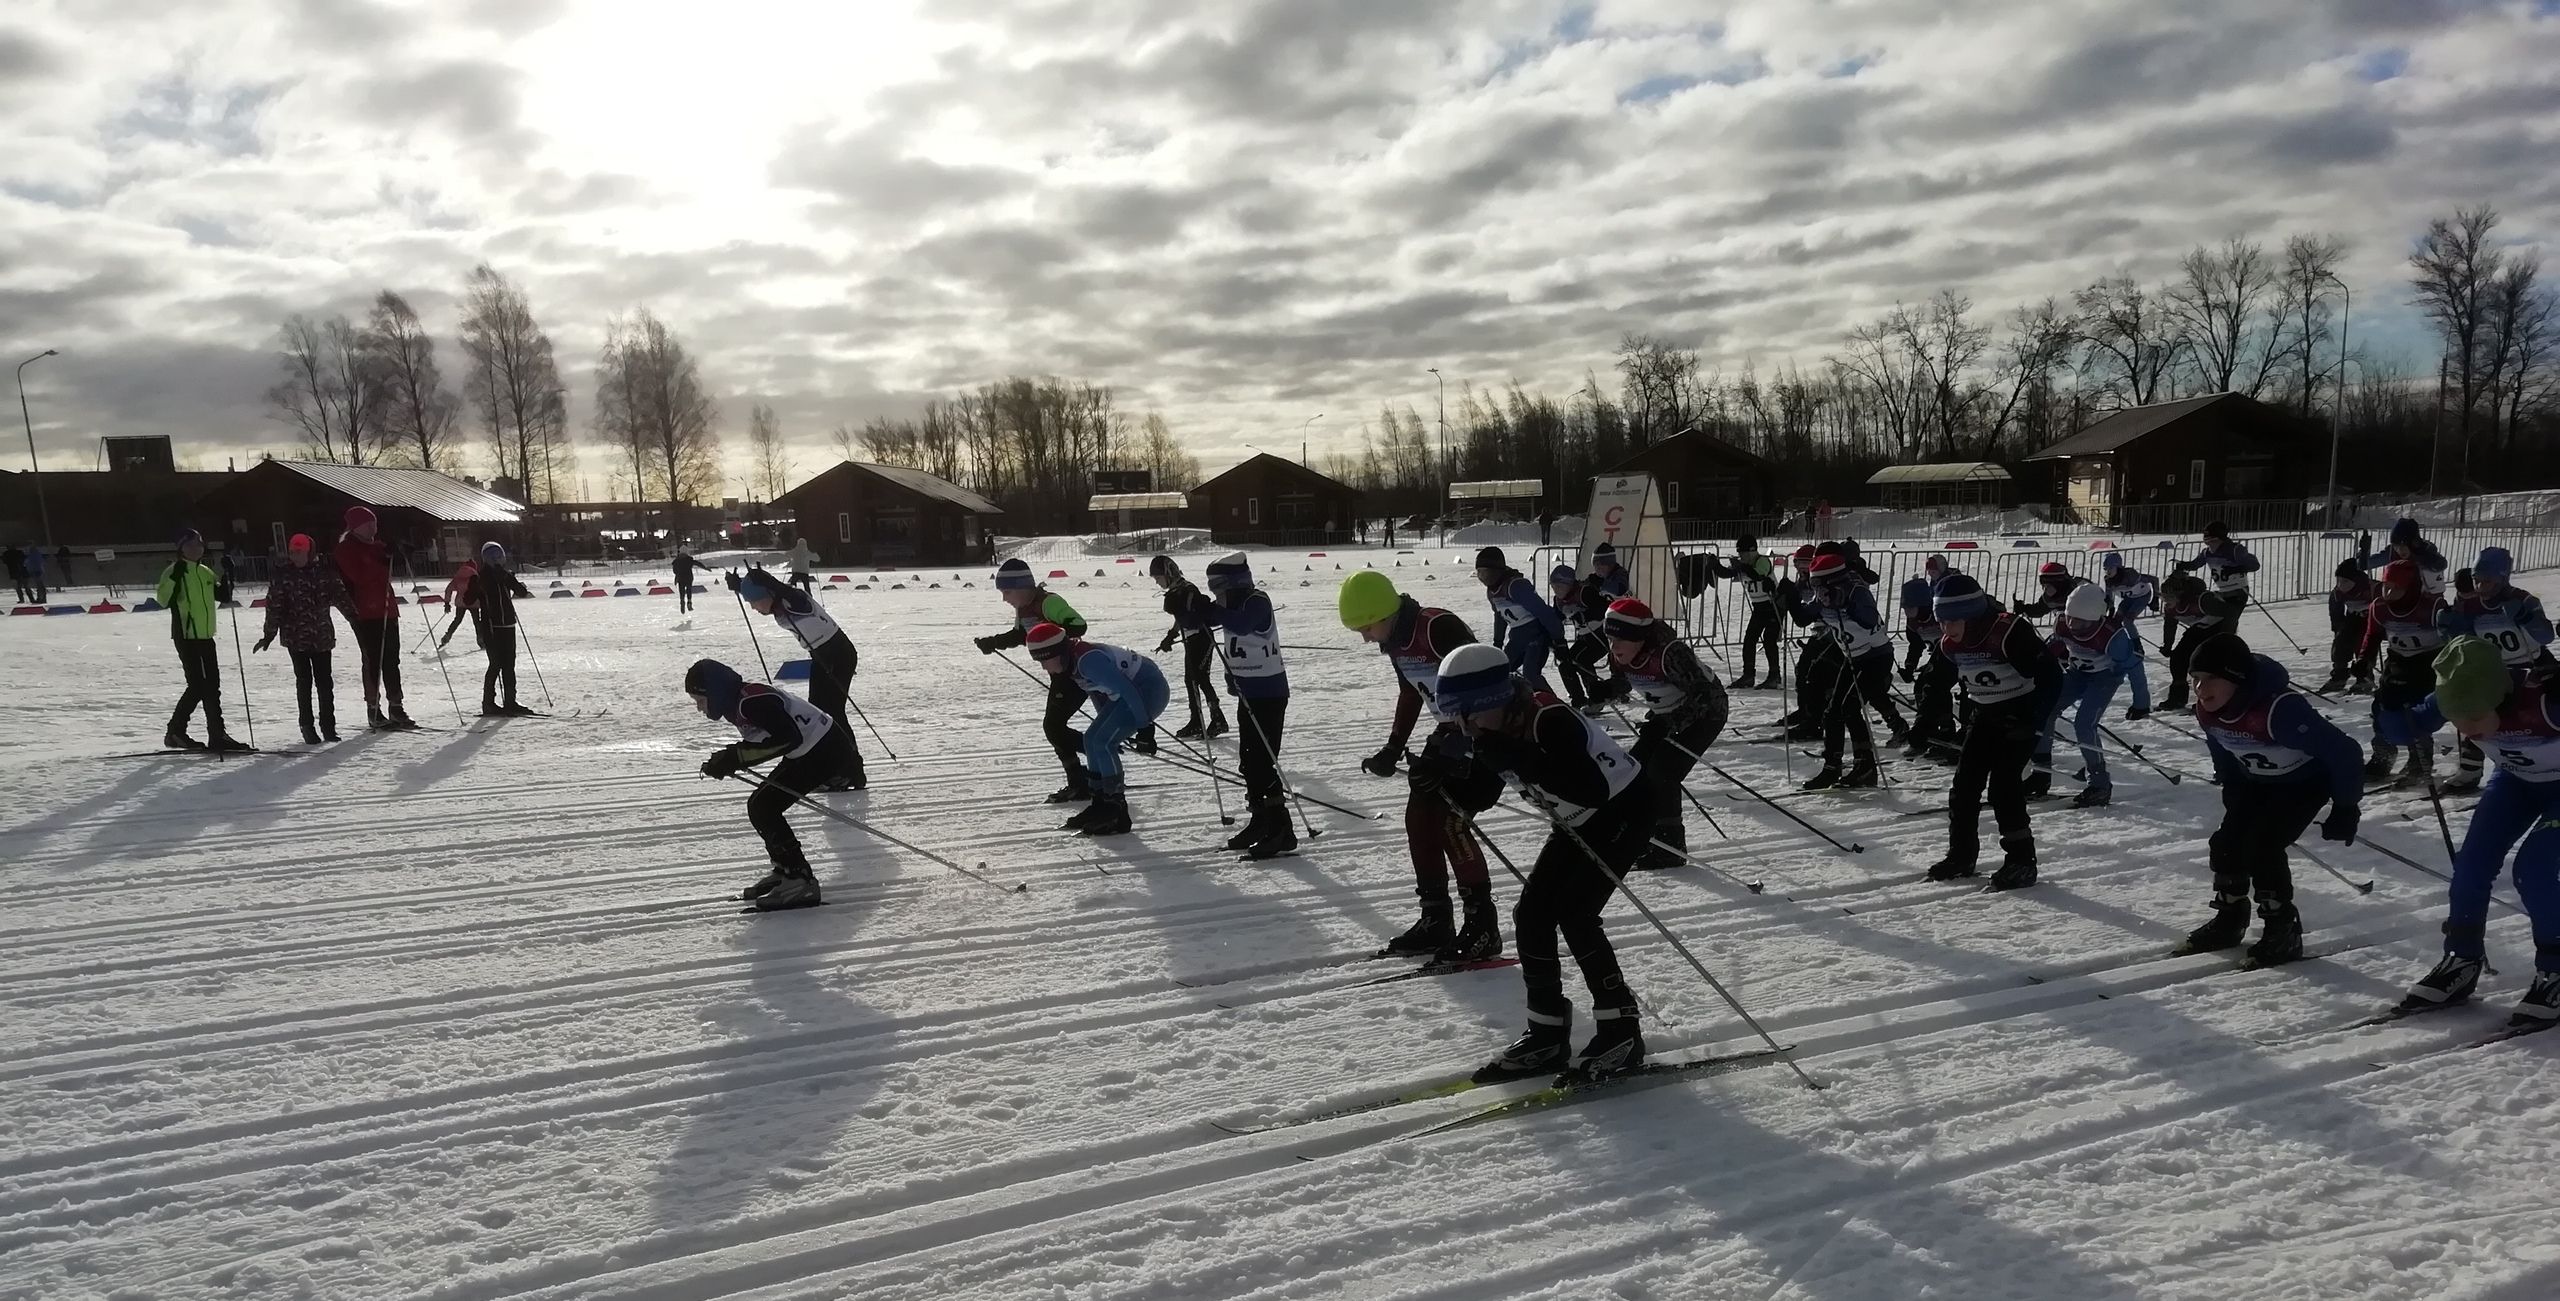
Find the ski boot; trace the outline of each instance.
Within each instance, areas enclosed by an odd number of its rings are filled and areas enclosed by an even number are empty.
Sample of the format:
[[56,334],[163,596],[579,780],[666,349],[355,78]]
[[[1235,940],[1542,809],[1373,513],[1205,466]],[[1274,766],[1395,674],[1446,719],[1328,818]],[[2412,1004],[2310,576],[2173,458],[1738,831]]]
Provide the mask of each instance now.
[[2087,785],[2072,801],[2073,807],[2084,809],[2107,806],[2111,801],[2111,785],[2101,782]]
[[2009,838],[2003,837],[2004,861],[1990,878],[1989,889],[2003,891],[2034,886],[2038,879],[2038,864],[2035,846],[2031,837]]
[[507,717],[507,711],[493,702],[484,701],[479,710],[479,717]]
[[1089,800],[1094,798],[1089,786],[1079,777],[1046,797],[1045,802],[1051,804],[1059,804]]
[[2217,891],[2212,900],[2213,917],[2190,932],[2173,953],[2183,955],[2217,951],[2237,947],[2247,936],[2250,914],[2249,897],[2244,889],[2236,894]]
[[1195,716],[1184,726],[1176,730],[1172,735],[1178,741],[1197,739],[1204,737],[1203,723]]
[[1479,1085],[1560,1073],[1570,1062],[1569,1017],[1545,1018],[1533,1012],[1526,1032],[1470,1078]]
[[815,906],[823,902],[818,884],[812,875],[802,872],[797,874],[780,875],[771,888],[753,899],[753,907],[760,912],[773,912]]
[[1927,880],[1942,882],[1976,877],[1979,870],[1976,862],[1972,856],[1958,857],[1951,854],[1931,866],[1927,871]]
[[1920,760],[1930,757],[1932,742],[1928,737],[1915,731],[1901,751],[1902,757],[1911,760]]
[[325,742],[336,743],[341,739],[335,727],[333,719],[324,719],[320,726],[321,737]]
[[2022,784],[2021,791],[2023,797],[2030,800],[2047,798],[2051,793],[2052,781],[2052,773],[2042,767],[2026,776]]
[[2372,678],[2368,675],[2357,675],[2350,682],[2347,689],[2349,695],[2370,695],[2374,693],[2375,687]]
[[857,791],[867,790],[867,771],[862,762],[857,759],[850,771],[840,782],[838,789]]
[[308,745],[318,745],[321,741],[320,735],[315,727],[305,723],[300,729],[302,741]]
[[1637,1010],[1629,1007],[1618,1009],[1600,1009],[1595,1012],[1595,1032],[1571,1067],[1570,1073],[1578,1079],[1594,1080],[1631,1072],[1644,1064],[1645,1046],[1639,1032]]
[[2373,744],[2371,753],[2363,766],[2362,775],[2367,783],[2378,781],[2391,775],[2395,756],[2391,748],[2377,739]]
[[1148,725],[1132,735],[1128,743],[1128,748],[1132,753],[1142,756],[1153,756],[1159,751],[1154,726]]
[[1250,860],[1262,860],[1294,853],[1298,847],[1297,832],[1284,807],[1274,807],[1264,834],[1249,841],[1242,847],[1245,857]]
[[2279,965],[2298,960],[2303,956],[2302,927],[2299,912],[2290,900],[2274,901],[2261,900],[2258,908],[2264,925],[2260,939],[2247,950],[2247,964],[2253,968]]
[[1203,734],[1203,740],[1214,739],[1225,734],[1230,730],[1226,719],[1222,714],[1212,717]]
[[[518,702],[510,700],[499,707],[503,714],[513,717],[533,716],[538,712]],[[413,726],[405,720],[406,716],[398,712],[398,707],[394,706],[395,720],[402,726]]]
[[1087,812],[1096,815],[1077,830],[1088,836],[1108,836],[1128,833],[1134,829],[1126,801],[1121,796],[1097,794]]
[[[418,725],[405,711],[401,703],[395,701],[387,709],[387,722],[389,726],[403,730],[415,729]],[[509,707],[511,712],[532,712],[518,707]]]
[[2128,708],[2123,717],[2124,722],[2131,723],[2143,721],[2150,717],[2151,710],[2144,707],[2134,706]]
[[1273,834],[1272,820],[1276,810],[1266,806],[1253,806],[1245,825],[1225,842],[1225,848],[1231,851],[1243,852]]
[[771,893],[788,879],[781,868],[777,866],[770,869],[765,876],[744,888],[738,897],[744,902],[754,902]]
[[204,744],[195,740],[181,728],[172,726],[164,731],[163,744],[164,748],[176,750],[201,750],[206,748]]
[[1687,862],[1685,827],[1675,823],[1658,823],[1656,832],[1647,846],[1630,866],[1630,870],[1660,870],[1681,867]]
[[1843,789],[1867,789],[1877,787],[1880,783],[1880,772],[1877,764],[1871,757],[1857,762],[1836,784]]
[[2438,1009],[2467,1001],[2474,991],[2485,966],[2483,959],[2463,957],[2447,952],[2429,973],[2414,985],[2394,1009],[2404,1014]]
[[1503,950],[1503,941],[1498,914],[1489,889],[1464,892],[1464,923],[1456,935],[1438,948],[1432,955],[1434,962],[1459,963],[1480,961],[1498,956]]
[[2345,691],[2349,680],[2348,675],[2344,670],[2336,670],[2315,690],[2315,694],[2328,695],[2335,695]]
[[2182,680],[2174,685],[2159,704],[2158,711],[2165,713],[2174,713],[2188,708],[2189,700],[2185,682]]
[[1453,941],[1451,906],[1446,899],[1424,901],[1420,917],[1414,925],[1388,942],[1384,950],[1385,955],[1426,957],[1435,954]]
[[2538,970],[2531,986],[2510,1015],[2506,1027],[2511,1030],[2540,1030],[2560,1022],[2560,971]]
[[1097,794],[1091,797],[1091,802],[1083,809],[1074,814],[1061,825],[1062,830],[1081,833],[1099,819],[1105,803],[1105,797]]
[[2446,794],[2467,793],[2479,790],[2482,784],[2483,776],[2482,768],[2465,763],[2458,766],[2456,772],[2438,784],[2440,792]]
[[2405,766],[2393,780],[2393,786],[2403,788],[2423,787],[2432,784],[2434,763],[2434,749],[2431,741],[2421,740],[2406,746],[2407,758]]
[[375,703],[369,701],[366,708],[368,729],[375,731],[388,730],[391,725],[388,718]]
[[1843,770],[1835,761],[1826,761],[1823,767],[1799,789],[1806,791],[1817,791],[1826,790],[1841,784],[1845,775]]
[[212,733],[203,748],[213,753],[243,753],[252,751],[253,747],[225,733]]

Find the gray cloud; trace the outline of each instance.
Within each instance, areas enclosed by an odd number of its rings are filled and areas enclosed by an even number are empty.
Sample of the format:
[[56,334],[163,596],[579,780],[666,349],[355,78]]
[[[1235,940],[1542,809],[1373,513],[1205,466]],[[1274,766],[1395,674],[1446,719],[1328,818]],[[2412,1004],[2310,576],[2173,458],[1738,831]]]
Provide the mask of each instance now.
[[381,125],[397,127],[431,126],[443,129],[463,142],[520,152],[531,142],[516,131],[523,74],[512,67],[482,59],[454,58],[434,62],[416,71],[369,79],[357,98],[358,107],[369,119]]

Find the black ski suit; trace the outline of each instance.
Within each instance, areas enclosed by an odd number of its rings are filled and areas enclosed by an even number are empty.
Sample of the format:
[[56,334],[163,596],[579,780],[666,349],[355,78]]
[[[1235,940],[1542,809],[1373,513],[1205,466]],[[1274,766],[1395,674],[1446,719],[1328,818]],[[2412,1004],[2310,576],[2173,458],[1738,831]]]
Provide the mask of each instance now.
[[1979,853],[1979,814],[1986,786],[2005,852],[2033,862],[2035,849],[2023,787],[2023,773],[2062,687],[2062,669],[2028,620],[2006,613],[1987,616],[1988,627],[1976,640],[1943,646],[1975,708],[1962,744],[1949,796],[1948,860],[1961,864],[1975,863]]
[[1162,610],[1175,621],[1157,647],[1159,653],[1171,652],[1178,640],[1183,650],[1185,696],[1188,708],[1188,730],[1202,729],[1204,703],[1208,719],[1222,730],[1226,725],[1217,679],[1213,674],[1215,625],[1219,619],[1213,602],[1186,578],[1179,578],[1163,592]]
[[511,572],[483,560],[477,566],[465,598],[471,601],[487,657],[481,703],[484,712],[503,707],[512,709],[518,705],[516,664],[518,618],[514,603],[517,598],[531,599],[531,594]]

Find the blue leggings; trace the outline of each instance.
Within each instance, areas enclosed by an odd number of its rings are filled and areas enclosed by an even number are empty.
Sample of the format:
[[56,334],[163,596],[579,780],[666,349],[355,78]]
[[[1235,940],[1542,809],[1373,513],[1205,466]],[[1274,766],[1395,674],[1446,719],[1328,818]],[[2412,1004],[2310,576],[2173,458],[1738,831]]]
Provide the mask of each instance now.
[[2445,933],[2447,951],[2457,956],[2485,960],[2484,933],[2492,891],[2510,850],[2515,849],[2513,869],[2516,889],[2531,920],[2537,948],[2536,967],[2539,972],[2560,972],[2560,783],[2527,782],[2501,770],[2490,777],[2455,856]]
[[1513,670],[1535,690],[1552,694],[1554,689],[1543,674],[1552,648],[1543,636],[1515,636],[1506,639],[1504,650]]
[[2087,771],[2086,784],[2098,787],[2112,786],[2099,741],[2099,728],[2112,699],[2125,676],[2117,671],[2093,673],[2070,672],[2065,674],[2064,685],[2038,737],[2037,763],[2049,767],[2052,762],[2052,735],[2064,709],[2078,706],[2074,721],[2076,739]]
[[1117,751],[1120,744],[1153,723],[1167,706],[1170,688],[1160,669],[1150,660],[1141,660],[1133,682],[1136,698],[1112,699],[1095,695],[1096,719],[1084,732],[1083,746],[1086,760],[1088,785],[1098,794],[1117,795],[1125,790],[1123,768]]

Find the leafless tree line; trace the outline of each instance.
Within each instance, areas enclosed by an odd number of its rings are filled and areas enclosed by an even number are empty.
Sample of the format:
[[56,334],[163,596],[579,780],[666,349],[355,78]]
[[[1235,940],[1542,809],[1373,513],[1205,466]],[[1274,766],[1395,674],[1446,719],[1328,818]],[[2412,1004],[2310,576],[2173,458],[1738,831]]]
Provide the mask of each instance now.
[[1134,423],[1118,406],[1110,387],[1056,378],[1012,377],[928,404],[920,416],[906,419],[872,418],[858,427],[840,423],[830,437],[844,458],[917,469],[972,488],[1007,509],[1009,528],[1044,529],[1073,527],[1084,520],[1093,469],[1147,468],[1158,491],[1179,491],[1199,483],[1201,467],[1161,415],[1150,411]]

